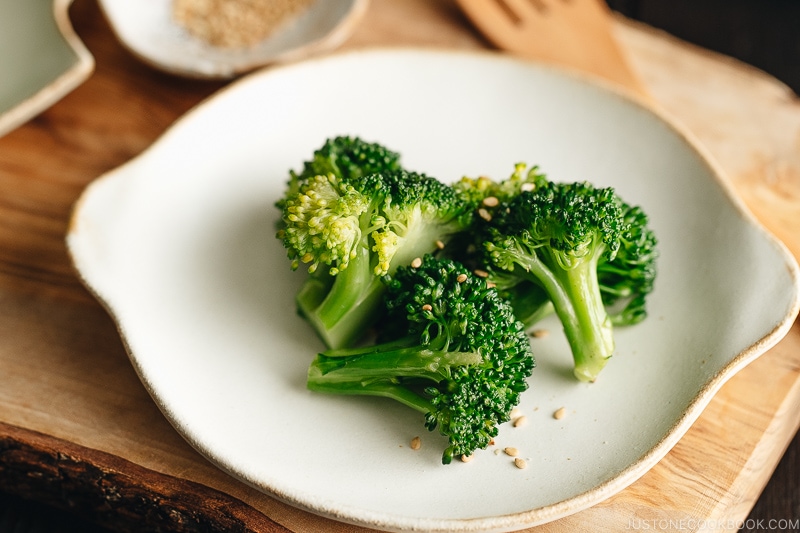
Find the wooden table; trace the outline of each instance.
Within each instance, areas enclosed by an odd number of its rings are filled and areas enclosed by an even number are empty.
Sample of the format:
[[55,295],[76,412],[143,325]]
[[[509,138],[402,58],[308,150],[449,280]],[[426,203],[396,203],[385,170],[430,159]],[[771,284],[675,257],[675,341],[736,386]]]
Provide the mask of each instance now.
[[[38,118],[0,139],[0,386],[0,489],[75,511],[122,532],[147,525],[173,531],[362,531],[294,509],[227,476],[198,455],[168,424],[137,379],[110,318],[77,280],[63,244],[72,205],[88,182],[139,154],[185,112],[225,83],[180,79],[155,71],[137,61],[116,41],[94,1],[77,0],[70,11],[77,31],[97,60],[96,73],[84,84]],[[796,325],[782,342],[731,379],[675,448],[645,476],[621,493],[583,512],[533,529],[543,532],[579,531],[589,523],[594,531],[619,531],[645,524],[660,525],[659,530],[684,529],[691,519],[720,530],[734,528],[746,517],[800,423],[800,326]],[[663,108],[691,129],[726,171],[732,186],[762,221],[800,257],[800,107],[786,87],[750,67],[679,42],[652,29],[619,19],[618,36],[649,90]],[[408,44],[473,50],[487,47],[449,0],[373,0],[364,20],[344,48]]]

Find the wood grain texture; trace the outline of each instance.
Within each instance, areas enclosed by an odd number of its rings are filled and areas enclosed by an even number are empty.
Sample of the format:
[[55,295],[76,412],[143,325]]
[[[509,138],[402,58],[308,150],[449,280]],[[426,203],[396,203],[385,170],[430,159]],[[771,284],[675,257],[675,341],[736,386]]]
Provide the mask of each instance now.
[[236,499],[205,486],[150,471],[120,457],[75,445],[71,442],[0,423],[0,490],[65,509],[119,532],[164,531],[183,533],[281,533],[289,531]]
[[613,24],[609,7],[604,0],[585,0],[570,2],[532,2],[528,0],[506,0],[499,2],[480,0],[456,0],[477,29],[499,48],[527,58],[569,67],[601,77],[623,87],[644,98],[650,98],[632,70],[613,33]]
[[[244,531],[366,531],[294,509],[222,473],[193,450],[165,420],[143,388],[129,362],[112,320],[77,280],[67,256],[64,238],[72,205],[88,182],[145,150],[177,118],[221,87],[222,83],[185,80],[154,71],[131,57],[114,38],[94,1],[76,0],[71,12],[76,29],[97,60],[97,71],[86,83],[33,121],[0,139],[0,359],[0,461],[0,469],[25,479],[29,496],[67,505],[76,494],[96,494],[97,472],[108,472],[147,508],[168,501],[196,513],[197,519],[222,521],[223,509],[231,509]],[[783,341],[728,382],[688,433],[655,468],[623,492],[590,509],[532,530],[544,532],[582,531],[590,523],[593,531],[629,530],[633,520],[674,519],[716,520],[721,526],[745,518],[800,423],[800,326],[796,325]],[[620,19],[614,28],[634,68],[663,109],[691,131],[726,171],[731,184],[759,218],[800,255],[800,202],[798,195],[800,106],[788,90],[761,72]],[[481,50],[488,46],[450,0],[373,0],[367,16],[344,48],[409,45]],[[70,477],[44,468],[58,453],[66,453]],[[117,513],[135,513],[132,498]],[[43,469],[38,483],[33,469],[40,461]]]

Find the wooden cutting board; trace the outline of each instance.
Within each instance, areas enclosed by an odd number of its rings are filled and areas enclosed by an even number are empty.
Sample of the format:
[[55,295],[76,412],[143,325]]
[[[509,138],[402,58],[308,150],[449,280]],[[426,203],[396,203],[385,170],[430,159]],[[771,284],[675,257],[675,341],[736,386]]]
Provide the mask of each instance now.
[[[0,139],[0,380],[0,489],[67,507],[124,531],[147,524],[177,531],[363,531],[285,505],[225,475],[197,454],[168,424],[137,379],[110,318],[79,283],[68,260],[64,240],[71,207],[89,181],[140,153],[182,114],[225,84],[179,79],[155,71],[137,61],[119,45],[93,1],[77,0],[70,11],[77,30],[98,62],[94,76],[39,118]],[[619,531],[630,529],[684,530],[692,525],[707,525],[707,531],[735,528],[747,515],[800,423],[800,327],[796,324],[784,340],[729,381],[678,445],[652,470],[623,492],[585,511],[531,530],[542,532]],[[689,128],[727,173],[731,184],[761,221],[800,257],[800,106],[787,88],[753,68],[685,44],[649,28],[618,19],[618,37],[650,92],[667,113]],[[406,45],[472,49],[487,48],[450,0],[373,0],[365,18],[344,48]]]

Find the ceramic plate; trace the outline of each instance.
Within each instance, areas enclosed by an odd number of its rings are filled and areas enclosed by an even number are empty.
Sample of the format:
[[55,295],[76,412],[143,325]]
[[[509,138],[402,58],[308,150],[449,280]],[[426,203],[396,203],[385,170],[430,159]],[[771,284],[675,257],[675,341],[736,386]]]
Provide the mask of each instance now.
[[0,135],[7,133],[48,108],[88,78],[94,67],[94,60],[74,32],[68,18],[68,9],[73,0],[46,1],[42,0],[0,0],[0,85]]
[[170,0],[133,1],[127,0],[99,0],[100,4],[115,33],[125,47],[141,59],[152,66],[171,73],[190,77],[207,78],[229,78],[268,64],[292,60],[334,48],[347,38],[366,11],[368,0],[317,0],[299,15],[289,20],[263,41],[246,49],[232,49],[215,47],[191,35],[173,19]]
[[[798,309],[798,268],[791,256],[746,213],[719,176],[717,169],[676,126],[620,95],[576,77],[499,55],[407,50],[374,50],[342,54],[252,74],[190,112],[142,155],[91,183],[77,206],[68,237],[69,250],[82,277],[115,318],[142,382],[173,425],[193,446],[224,471],[291,504],[342,521],[388,530],[499,531],[530,527],[581,510],[615,494],[646,472],[679,440],[726,380],[778,341],[787,332]],[[644,206],[661,241],[660,273],[645,323],[616,331],[618,351],[594,385],[571,378],[571,358],[557,324],[549,321],[550,336],[532,341],[538,364],[520,408],[530,421],[524,428],[502,427],[495,445],[468,463],[440,464],[443,439],[423,428],[421,415],[388,400],[325,396],[305,390],[306,366],[322,346],[294,311],[293,296],[304,274],[293,272],[273,229],[279,214],[273,205],[283,192],[289,169],[297,169],[326,138],[340,134],[358,135],[402,152],[405,165],[451,182],[464,175],[506,177],[520,160],[539,165],[555,181],[584,180],[615,188],[626,201]],[[530,466],[520,471],[499,449],[516,446]],[[424,445],[414,452],[408,442],[419,434]],[[563,406],[568,416],[558,421],[551,414]]]

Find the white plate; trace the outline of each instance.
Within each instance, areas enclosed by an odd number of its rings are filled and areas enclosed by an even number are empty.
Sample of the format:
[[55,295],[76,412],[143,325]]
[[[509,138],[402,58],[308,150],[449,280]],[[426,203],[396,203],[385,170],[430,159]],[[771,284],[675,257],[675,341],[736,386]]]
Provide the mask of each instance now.
[[[335,519],[380,529],[442,531],[499,531],[529,527],[581,510],[618,492],[646,472],[678,441],[725,381],[786,334],[798,309],[798,268],[791,256],[750,217],[722,182],[714,165],[674,126],[628,99],[578,78],[499,55],[406,50],[354,52],[260,72],[242,80],[189,113],[146,152],[91,184],[77,205],[67,244],[80,274],[117,321],[142,382],[177,430],[199,451],[228,473],[292,504]],[[570,377],[571,360],[556,323],[549,338],[533,341],[538,364],[520,406],[531,422],[522,429],[503,426],[495,448],[480,452],[472,463],[439,464],[444,439],[423,429],[421,415],[390,401],[325,396],[305,390],[306,367],[321,345],[294,311],[293,295],[304,273],[291,271],[280,242],[274,236],[275,208],[290,168],[297,169],[326,138],[339,134],[356,134],[402,152],[406,166],[452,182],[463,175],[505,177],[519,160],[537,164],[555,181],[587,179],[601,186],[613,185],[624,198],[647,209],[661,243],[660,276],[650,302],[651,315],[643,324],[617,331],[618,352],[595,384],[582,384]],[[530,464],[526,470],[515,469],[508,457],[493,450],[515,445]],[[413,452],[407,443],[421,434],[424,447]],[[556,421],[551,414],[563,405],[569,416]]]
[[135,55],[152,66],[171,73],[189,77],[206,78],[229,78],[269,64],[293,60],[335,48],[347,38],[366,11],[368,0],[317,0],[307,9],[278,28],[262,42],[245,49],[229,49],[213,46],[190,34],[173,19],[171,12],[172,0],[99,0],[100,5],[121,43]]
[[0,137],[29,120],[51,106],[89,77],[94,67],[94,60],[74,31],[69,21],[68,9],[73,0],[0,0],[0,81]]

